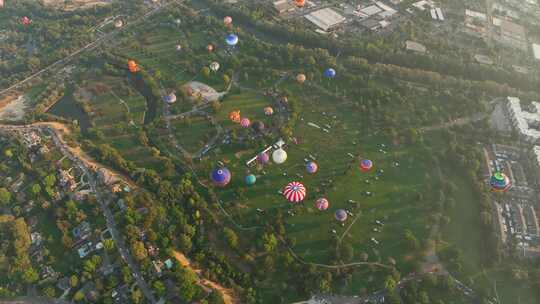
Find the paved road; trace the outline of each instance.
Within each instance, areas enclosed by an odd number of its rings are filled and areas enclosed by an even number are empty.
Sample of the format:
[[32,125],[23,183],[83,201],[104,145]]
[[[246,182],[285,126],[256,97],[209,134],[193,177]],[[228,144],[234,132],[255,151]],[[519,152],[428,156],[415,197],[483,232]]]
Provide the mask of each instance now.
[[9,132],[16,131],[35,131],[48,133],[52,138],[55,145],[61,152],[66,157],[72,161],[87,178],[87,182],[91,190],[96,196],[96,198],[99,203],[106,221],[107,226],[118,249],[120,254],[129,267],[138,286],[150,303],[155,304],[156,300],[152,291],[143,277],[141,273],[138,265],[127,248],[125,242],[117,229],[113,214],[108,206],[111,197],[103,194],[96,179],[94,170],[88,168],[87,163],[78,156],[72,153],[70,149],[56,130],[46,125],[30,125],[24,126],[0,125],[0,131],[5,131]]
[[136,25],[144,21],[151,16],[172,4],[181,4],[183,1],[175,0],[159,6],[153,9],[141,16],[138,16],[134,21],[129,23],[123,27],[117,29],[100,37],[67,56],[55,62],[39,71],[16,83],[0,91],[0,96],[14,89],[47,72],[52,70],[57,67],[67,63],[83,52],[89,50],[93,49],[97,47],[102,43],[112,38],[118,34],[124,31],[128,28],[132,26]]

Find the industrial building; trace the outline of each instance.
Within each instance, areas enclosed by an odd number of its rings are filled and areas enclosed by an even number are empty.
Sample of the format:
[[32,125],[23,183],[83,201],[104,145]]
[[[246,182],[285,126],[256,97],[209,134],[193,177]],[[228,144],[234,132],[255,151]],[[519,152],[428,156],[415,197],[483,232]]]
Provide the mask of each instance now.
[[284,14],[289,12],[293,12],[295,10],[295,6],[293,5],[291,1],[287,0],[279,0],[274,2],[273,1],[273,5],[274,11],[278,14]]
[[311,13],[304,17],[311,22],[324,31],[328,31],[333,29],[345,22],[346,18],[342,16],[330,8],[324,8]]

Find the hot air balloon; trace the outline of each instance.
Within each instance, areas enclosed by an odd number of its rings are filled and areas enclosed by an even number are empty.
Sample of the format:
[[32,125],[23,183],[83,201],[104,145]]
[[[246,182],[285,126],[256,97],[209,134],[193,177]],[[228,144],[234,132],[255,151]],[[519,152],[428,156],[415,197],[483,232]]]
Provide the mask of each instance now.
[[177,98],[177,97],[174,92],[171,92],[171,93],[164,96],[163,99],[167,104],[172,104],[176,102]]
[[223,167],[221,168],[217,168],[213,170],[210,176],[211,180],[212,180],[213,184],[219,187],[224,187],[229,183],[231,179],[231,174],[230,172],[227,168]]
[[114,26],[117,28],[121,28],[124,24],[124,22],[120,19],[119,19],[115,21]]
[[281,148],[274,150],[272,154],[272,159],[274,163],[279,164],[281,164],[285,162],[287,158],[287,154],[286,151]]
[[27,26],[31,24],[32,22],[32,21],[29,17],[25,16],[21,18],[20,21],[22,25]]
[[325,77],[330,78],[334,78],[336,75],[336,71],[332,68],[327,68],[329,69],[325,70],[324,75]]
[[226,44],[232,47],[236,46],[238,43],[239,39],[237,35],[235,34],[230,34],[226,36],[225,40]]
[[305,5],[305,0],[294,0],[295,5],[300,8],[304,7]]
[[227,16],[225,17],[224,17],[223,21],[226,26],[230,26],[228,25],[232,24],[232,17],[228,16]]
[[363,172],[367,172],[371,170],[373,166],[373,164],[371,160],[367,159],[362,159],[360,163],[360,170]]
[[318,166],[315,162],[311,161],[306,164],[306,169],[308,173],[313,174],[317,172],[318,170]]
[[298,74],[296,77],[296,81],[301,84],[303,84],[306,80],[306,75],[304,74]]
[[128,68],[131,73],[135,73],[139,71],[140,70],[137,64],[134,60],[128,60]]
[[329,205],[329,203],[327,199],[325,198],[318,198],[315,203],[315,207],[319,210],[323,211],[328,209]]
[[229,118],[232,122],[239,123],[240,123],[241,119],[240,111],[233,111],[229,113]]
[[263,131],[265,127],[264,123],[260,121],[257,121],[255,122],[251,125],[254,131],[258,132],[262,132]]
[[208,44],[206,48],[209,53],[210,51],[210,53],[214,51],[214,45],[212,44]]
[[340,222],[344,222],[347,218],[348,216],[346,211],[342,209],[338,209],[335,213],[335,218]]
[[244,128],[248,128],[251,124],[250,120],[247,118],[242,118],[240,122],[240,125]]
[[512,183],[509,177],[505,174],[501,172],[496,172],[491,176],[490,181],[490,185],[492,190],[498,192],[504,192],[508,191],[511,187]]
[[175,47],[176,50],[178,51],[182,51],[182,45],[181,44],[177,44]]
[[257,155],[257,161],[263,165],[268,163],[269,161],[269,156],[267,152],[262,152]]
[[284,196],[289,202],[296,203],[303,201],[306,195],[306,189],[303,184],[302,184],[298,182],[291,182],[284,188],[283,193]]
[[214,61],[214,62],[211,63],[209,67],[211,71],[216,72],[219,70],[220,66],[220,64],[219,63]]
[[252,174],[250,174],[245,177],[245,182],[247,185],[251,185],[255,184],[256,180],[256,176]]
[[273,115],[274,111],[272,107],[265,107],[264,110],[264,112],[266,116],[270,116]]

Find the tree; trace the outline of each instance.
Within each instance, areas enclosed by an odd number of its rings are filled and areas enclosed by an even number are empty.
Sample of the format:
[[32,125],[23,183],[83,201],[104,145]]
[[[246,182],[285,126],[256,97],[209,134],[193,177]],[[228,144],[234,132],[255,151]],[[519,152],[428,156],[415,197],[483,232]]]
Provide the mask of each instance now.
[[161,281],[157,280],[153,283],[153,287],[155,291],[156,291],[159,296],[161,296],[165,294],[166,288],[164,284]]
[[31,190],[32,194],[37,197],[40,194],[41,190],[42,190],[40,185],[36,183],[32,185]]
[[103,242],[103,243],[105,250],[110,251],[114,250],[115,244],[113,239],[105,239]]
[[137,289],[133,291],[131,295],[131,298],[134,304],[138,304],[141,303],[143,297],[142,292],[138,289]]
[[191,302],[195,298],[198,293],[198,289],[196,284],[197,282],[197,278],[196,274],[192,271],[188,269],[184,268],[180,268],[176,273],[176,277],[178,278],[179,283],[180,297],[183,301],[187,302]]
[[274,234],[270,233],[265,233],[262,238],[263,242],[263,247],[266,252],[270,252],[275,250],[277,246],[278,242]]
[[226,227],[223,230],[223,232],[228,244],[231,248],[236,249],[238,246],[238,238],[237,234],[231,229]]
[[0,204],[5,206],[6,205],[10,202],[11,198],[11,194],[6,188],[2,187],[0,189]]
[[181,234],[178,240],[179,242],[179,246],[183,252],[187,253],[191,251],[192,247],[192,241],[189,235],[183,234]]
[[210,76],[210,72],[211,72],[209,68],[210,67],[204,66],[201,71],[202,75],[206,78],[209,78]]
[[136,242],[133,242],[131,247],[132,249],[132,251],[136,259],[140,261],[146,259],[147,257],[147,251],[145,247],[143,242],[139,241],[134,241]]
[[396,288],[396,284],[397,284],[395,280],[392,276],[387,276],[387,278],[385,280],[385,289],[389,292],[394,292],[395,288]]
[[30,267],[25,270],[22,275],[22,279],[25,280],[23,281],[29,284],[36,282],[39,278],[39,276],[37,272],[34,268]]
[[84,294],[83,292],[79,290],[80,291],[78,291],[74,294],[73,299],[74,301],[79,302],[83,300],[84,298]]
[[72,275],[70,278],[70,286],[73,288],[77,287],[79,283],[79,280],[77,276],[76,275]]

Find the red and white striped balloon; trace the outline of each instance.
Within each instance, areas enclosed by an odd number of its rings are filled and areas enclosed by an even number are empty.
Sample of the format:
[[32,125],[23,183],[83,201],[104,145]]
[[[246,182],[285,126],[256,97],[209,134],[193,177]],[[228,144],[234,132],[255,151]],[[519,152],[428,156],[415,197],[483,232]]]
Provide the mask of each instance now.
[[291,182],[284,188],[283,193],[284,197],[289,201],[293,203],[298,203],[304,200],[304,199],[306,195],[306,190],[305,186],[301,183],[297,182]]

